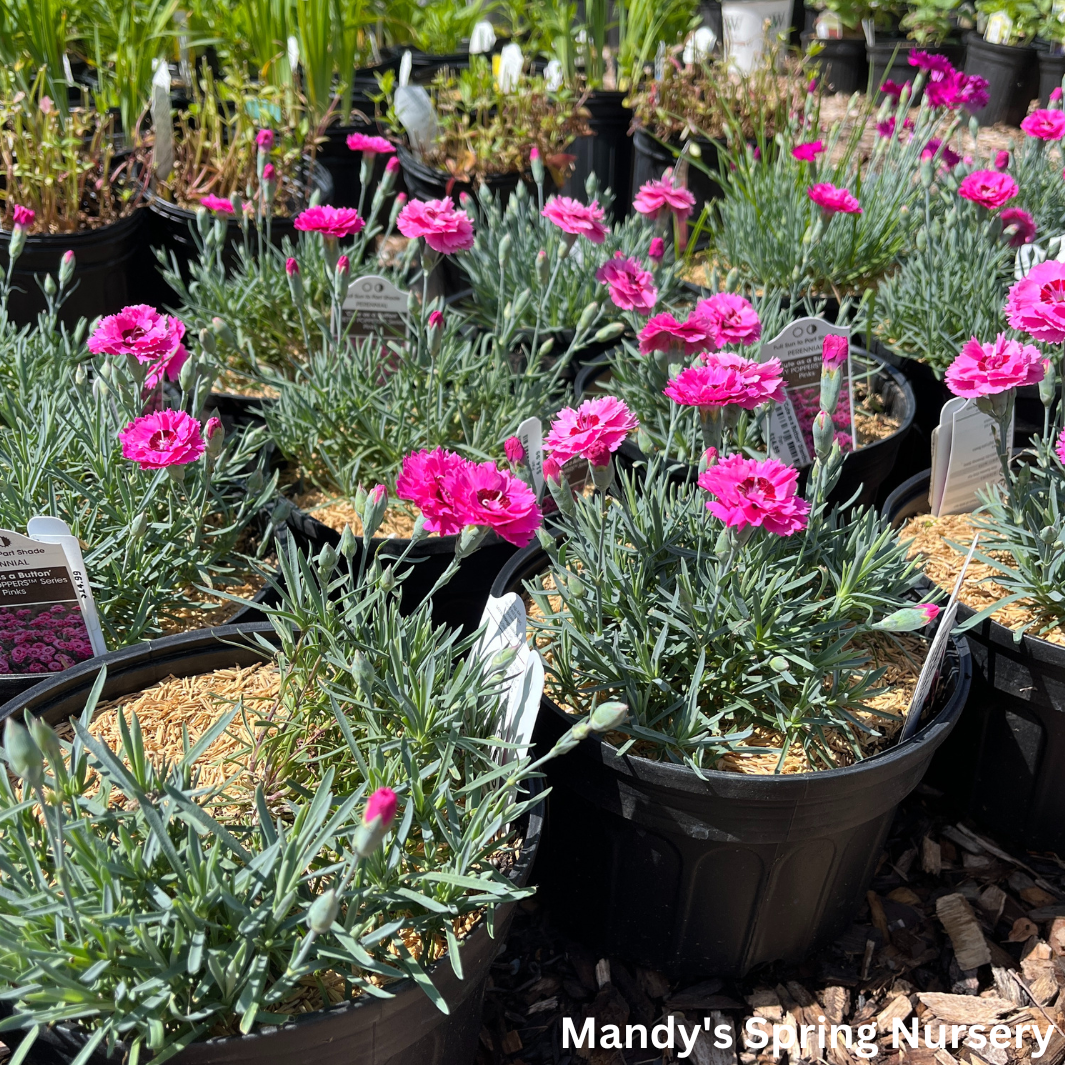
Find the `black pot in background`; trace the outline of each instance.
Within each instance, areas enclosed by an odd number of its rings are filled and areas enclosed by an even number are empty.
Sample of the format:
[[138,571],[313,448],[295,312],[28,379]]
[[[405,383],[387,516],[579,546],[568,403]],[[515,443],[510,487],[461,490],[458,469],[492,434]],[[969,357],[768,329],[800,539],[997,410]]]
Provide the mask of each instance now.
[[[543,900],[557,922],[604,954],[616,954],[675,977],[738,976],[765,962],[798,960],[848,927],[867,890],[898,804],[919,784],[934,753],[953,728],[969,692],[970,661],[965,639],[957,639],[949,654],[949,677],[940,687],[929,722],[904,744],[848,768],[794,775],[760,776],[706,770],[703,780],[685,766],[630,756],[618,758],[614,747],[597,739],[586,740],[566,758],[549,763],[550,806],[537,873]],[[547,556],[536,543],[515,556],[496,582],[493,595],[522,591],[523,582],[546,570]],[[573,720],[545,697],[535,731],[537,748],[547,750]]]
[[1036,51],[1033,47],[993,44],[986,41],[977,32],[968,32],[965,38],[966,48],[965,73],[983,76],[989,83],[989,104],[975,115],[981,126],[1003,123],[1017,127],[1027,112],[1030,104],[1039,92],[1039,70]]
[[600,189],[611,188],[614,197],[611,215],[614,221],[620,221],[628,215],[631,209],[631,196],[633,157],[633,144],[629,132],[633,114],[632,109],[624,105],[625,93],[619,91],[595,90],[589,94],[584,104],[590,115],[588,122],[593,134],[578,138],[566,151],[576,156],[573,172],[561,189],[562,194],[584,202],[587,198],[586,183],[592,172],[596,175]]
[[864,91],[867,85],[868,67],[866,56],[866,46],[864,38],[819,39],[811,32],[802,34],[802,44],[805,51],[814,40],[823,46],[816,58],[821,67],[821,84],[824,90],[830,93],[849,95],[857,91]]
[[[892,413],[902,424],[890,436],[846,454],[838,483],[828,498],[831,503],[845,503],[857,494],[854,506],[872,506],[883,494],[881,486],[896,468],[900,449],[908,436],[914,417],[915,403],[912,389],[904,376],[885,362],[855,346],[852,350],[878,361],[883,373],[891,379],[887,389],[894,399]],[[578,373],[575,384],[575,393],[579,402],[584,393],[590,391],[610,373],[610,363],[601,361],[584,366]],[[631,463],[645,458],[633,442],[626,440],[621,449],[622,460]],[[692,466],[686,479],[695,482],[696,472]]]
[[[666,169],[676,166],[677,157],[643,129],[637,129],[632,136],[633,158],[631,190],[632,199],[646,181],[660,179]],[[705,166],[715,171],[718,164],[717,148],[712,142],[700,137],[695,141],[700,151],[699,166],[689,161],[686,185],[697,201],[691,216],[693,221],[698,218],[704,203],[722,196],[721,186],[700,167]],[[679,143],[675,146],[679,151],[681,147]]]
[[[458,573],[434,596],[433,623],[461,627],[465,635],[471,633],[479,626],[493,583],[503,566],[517,550],[515,546],[490,533],[480,548],[461,562]],[[417,545],[408,560],[414,570],[403,582],[403,614],[410,613],[425,599],[437,580],[453,560],[458,536],[430,536]],[[304,512],[294,509],[288,517],[288,531],[301,551],[317,554],[327,543],[337,548],[341,534]],[[373,553],[384,551],[383,556],[399,557],[408,545],[410,540],[397,538],[374,538],[371,547]]]
[[468,68],[470,64],[470,58],[468,50],[451,53],[427,53],[417,49],[410,49],[412,54],[411,83],[425,86],[431,83],[435,77],[437,72],[445,68],[457,72]]
[[[176,1065],[258,1065],[265,1060],[275,1065],[352,1065],[452,1065],[473,1060],[481,1027],[483,999],[491,964],[505,942],[513,914],[513,904],[496,910],[494,939],[482,922],[460,946],[464,980],[458,980],[448,959],[430,969],[431,978],[450,1006],[450,1014],[443,1014],[410,979],[389,987],[395,996],[387,1000],[368,996],[299,1017],[287,1025],[263,1027],[245,1037],[217,1038],[194,1044],[173,1059]],[[53,725],[81,711],[102,664],[109,670],[101,697],[106,701],[137,692],[170,676],[184,677],[235,666],[247,666],[263,660],[263,653],[253,645],[254,634],[273,635],[270,625],[232,625],[174,636],[128,648],[79,665],[36,687],[0,712],[0,719],[30,711]],[[69,1026],[43,1028],[28,1059],[39,1065],[70,1065],[85,1043],[82,1035]],[[522,852],[509,876],[520,885],[527,883],[538,847],[543,815],[540,806],[529,815]],[[89,1065],[117,1065],[124,1057],[125,1049],[109,1058],[98,1052],[89,1059]],[[7,1032],[4,1040],[14,1049],[21,1033]],[[0,1015],[8,1015],[11,1005],[2,1003]]]
[[1039,85],[1038,94],[1041,107],[1046,107],[1049,102],[1049,98],[1054,89],[1061,89],[1063,78],[1065,78],[1065,55],[1059,54],[1052,54],[1050,42],[1037,38],[1033,44],[1038,53],[1039,71]]
[[[165,200],[149,191],[148,202],[152,247],[162,247],[167,253],[168,264],[172,255],[176,257],[183,277],[187,283],[190,277],[188,267],[190,262],[199,258],[191,227],[196,226],[196,212]],[[239,262],[238,248],[244,244],[241,224],[233,217],[226,220],[226,236],[222,262],[231,271]],[[327,169],[315,161],[310,168],[311,188],[319,194],[321,203],[331,203],[333,194],[333,181]],[[280,248],[284,237],[295,243],[294,217],[298,210],[292,216],[272,218],[270,227],[272,244]],[[144,300],[159,306],[171,303],[176,295],[163,279],[161,273],[156,273],[156,298]],[[254,227],[249,227],[249,241],[255,245]]]
[[[325,140],[316,147],[316,160],[329,174],[333,184],[333,191],[330,203],[340,207],[358,207],[362,188],[361,179],[362,152],[349,149],[346,142],[349,134],[362,133],[371,136],[379,136],[380,132],[375,122],[329,126],[324,133]],[[381,153],[375,157],[373,173],[363,198],[362,215],[368,216],[374,193],[383,176],[390,155]],[[382,207],[378,219],[380,223],[387,222],[389,206],[387,201]]]
[[[1012,631],[989,619],[966,632],[974,660],[973,697],[956,730],[934,759],[927,782],[945,792],[963,815],[972,817],[991,832],[1031,850],[1065,853],[1065,777],[1060,769],[1065,762],[1065,647],[1027,635],[1017,644]],[[920,513],[928,513],[929,469],[900,485],[885,503],[882,514],[898,527]],[[963,604],[958,611],[959,625],[975,614]]]
[[[473,183],[457,180],[446,172],[427,165],[418,159],[406,146],[400,145],[397,151],[406,189],[411,198],[423,200],[437,200],[449,197],[458,205],[461,193],[475,195],[477,191]],[[530,181],[529,175],[525,173],[512,172],[500,174],[488,174],[483,183],[494,193],[499,195],[504,206],[520,180]]]
[[[73,249],[76,265],[68,295],[59,314],[60,320],[72,328],[81,317],[88,319],[117,312],[124,306],[140,301],[144,295],[143,284],[146,212],[142,206],[126,217],[96,229],[56,235],[29,236],[15,266],[12,291],[8,305],[10,319],[18,325],[36,325],[38,314],[46,308],[46,300],[37,283],[37,275],[43,283],[46,275],[57,276],[63,253]],[[7,272],[10,232],[2,231],[0,235],[0,271]]]

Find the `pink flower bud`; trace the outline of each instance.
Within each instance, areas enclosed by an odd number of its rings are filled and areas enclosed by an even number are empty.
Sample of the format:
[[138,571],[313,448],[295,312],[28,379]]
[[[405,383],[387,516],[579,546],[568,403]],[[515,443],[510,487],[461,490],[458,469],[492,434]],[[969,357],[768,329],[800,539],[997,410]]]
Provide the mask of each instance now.
[[267,163],[264,167],[262,177],[263,182],[268,184],[274,182],[276,175],[275,167],[271,163]]
[[350,262],[349,257],[345,255],[340,255],[337,261],[336,268],[338,273],[347,273],[350,268]]
[[714,465],[718,458],[718,453],[717,449],[713,447],[710,447],[705,450],[703,457],[708,468]]
[[204,437],[209,442],[215,434],[222,430],[222,424],[219,418],[215,417],[210,417],[206,423],[204,429]]
[[376,790],[369,798],[364,814],[364,823],[369,824],[379,817],[381,829],[390,826],[395,817],[397,806],[397,797],[394,791],[386,786]]
[[398,206],[402,206],[406,203],[408,198],[406,193],[401,192],[397,194],[395,202]]
[[1062,99],[1063,93],[1062,88],[1059,86],[1053,89],[1049,97],[1049,102],[1054,103],[1059,101]]
[[530,161],[536,161],[540,159],[540,153],[537,147],[533,146],[530,152]]
[[848,339],[843,336],[829,335],[823,338],[822,355],[825,368],[833,370],[841,366],[846,362],[848,354]]
[[504,443],[504,450],[508,461],[515,465],[519,464],[525,459],[525,450],[519,438],[515,436],[510,436]]
[[461,192],[459,197],[460,205],[463,209],[468,209],[471,204],[472,200],[469,194],[465,192]]
[[272,129],[260,129],[256,136],[256,144],[261,152],[268,153],[273,149],[275,141],[275,135]]
[[654,237],[650,242],[648,250],[648,257],[652,262],[657,263],[661,262],[664,257],[665,249],[663,238],[659,237]]
[[428,320],[428,325],[429,329],[437,329],[443,322],[443,313],[439,310],[435,310],[430,313]]
[[69,267],[74,263],[75,257],[73,250],[67,250],[62,257],[62,264]]
[[[930,623],[936,619],[940,612],[940,607],[934,604],[923,604],[916,608],[925,615],[926,622]],[[1061,90],[1057,90],[1060,96]]]
[[13,206],[12,214],[15,226],[23,228],[27,228],[33,224],[35,217],[35,210],[17,204]]
[[299,265],[296,259],[290,256],[286,261],[285,268],[287,275],[290,277],[300,274]]
[[548,455],[543,458],[542,470],[545,478],[556,484],[561,484],[561,466],[553,456]]
[[400,166],[398,158],[395,156],[391,156],[388,160],[385,167],[386,173],[393,174],[398,171]]
[[1010,154],[1008,150],[1002,149],[997,152],[994,164],[996,170],[1003,171],[1009,168],[1010,160]]
[[376,484],[368,494],[368,498],[371,503],[378,506],[386,496],[387,490],[383,484]]

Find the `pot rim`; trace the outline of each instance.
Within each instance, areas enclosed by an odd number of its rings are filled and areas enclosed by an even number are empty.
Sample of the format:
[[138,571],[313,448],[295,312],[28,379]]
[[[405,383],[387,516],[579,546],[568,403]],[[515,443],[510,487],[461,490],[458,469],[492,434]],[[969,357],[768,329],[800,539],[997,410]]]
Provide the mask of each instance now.
[[[273,626],[268,623],[257,622],[195,630],[135,645],[80,663],[56,676],[88,680],[80,688],[88,694],[101,667],[107,665],[109,678],[116,675],[111,667],[133,666],[140,658],[150,662],[155,655],[167,659],[187,657],[199,650],[206,650],[257,634],[274,635]],[[246,1045],[248,1040],[261,1039],[283,1030],[289,1032],[298,1026],[327,1022],[342,1013],[376,1004],[376,997],[364,994],[354,999],[332,1005],[310,1013],[296,1015],[289,1022],[261,1026],[246,1035],[218,1037],[194,1042],[175,1060],[182,1060],[187,1052],[199,1048]],[[507,876],[521,888],[527,884],[536,855],[543,827],[544,809],[543,787],[538,777],[528,780],[529,794],[541,796],[539,802],[528,814],[521,852]],[[0,709],[0,722],[45,695],[51,685],[44,681]],[[482,915],[474,929],[460,944],[460,952],[475,941],[488,935],[487,924]],[[424,994],[409,977],[389,986],[394,998],[412,992]],[[443,965],[450,965],[450,956],[444,955],[425,970],[432,976]],[[79,1030],[73,1025],[57,1025],[59,1030],[74,1034]],[[462,983],[465,990],[473,987],[469,972]],[[261,650],[254,643],[246,642],[247,650]],[[118,1044],[116,1050],[128,1050],[127,1044]]]
[[[783,800],[792,792],[809,793],[818,788],[829,788],[837,781],[855,777],[863,772],[888,771],[900,760],[915,755],[928,743],[938,744],[956,722],[966,702],[972,675],[971,650],[965,636],[952,636],[946,661],[954,664],[952,689],[943,707],[910,738],[850,766],[792,774],[742,774],[709,769],[702,771],[702,778],[686,766],[630,754],[618,757],[614,746],[596,737],[588,737],[582,743],[583,750],[621,774],[644,782],[685,792],[704,793],[711,790],[721,794],[762,798],[766,789],[774,789],[772,798]],[[492,589],[492,596],[500,597],[522,585],[529,575],[546,570],[548,559],[542,547],[535,542],[513,556],[500,573]],[[541,704],[571,723],[574,719],[545,694]]]
[[[57,248],[68,249],[73,241],[83,246],[98,242],[104,243],[124,234],[126,230],[131,230],[137,226],[143,217],[141,212],[147,207],[149,192],[145,190],[144,196],[140,198],[130,213],[104,225],[93,228],[86,228],[58,234],[29,234],[26,239],[26,247]],[[8,243],[12,235],[11,231],[0,230],[0,244]]]

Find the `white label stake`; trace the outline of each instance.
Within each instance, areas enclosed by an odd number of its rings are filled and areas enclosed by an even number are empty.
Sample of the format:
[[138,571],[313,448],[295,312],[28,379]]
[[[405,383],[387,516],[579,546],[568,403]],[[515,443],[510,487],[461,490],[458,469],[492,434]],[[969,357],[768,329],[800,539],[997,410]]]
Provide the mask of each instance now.
[[939,673],[958,611],[960,593],[967,569],[974,555],[980,537],[976,534],[957,579],[948,603],[943,612],[908,708],[904,725],[899,740],[899,744],[910,738],[918,729],[925,702]]

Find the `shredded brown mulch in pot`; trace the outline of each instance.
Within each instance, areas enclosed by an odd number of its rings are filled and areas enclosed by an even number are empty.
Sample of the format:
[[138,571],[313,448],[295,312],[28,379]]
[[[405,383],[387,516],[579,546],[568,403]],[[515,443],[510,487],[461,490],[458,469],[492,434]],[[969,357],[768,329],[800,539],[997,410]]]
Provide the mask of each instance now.
[[[971,514],[950,515],[936,518],[927,513],[913,518],[899,530],[899,539],[911,541],[908,557],[922,556],[922,570],[928,578],[948,594],[953,590],[970,544],[978,529]],[[995,580],[996,571],[992,566],[974,560],[969,565],[959,596],[961,602],[976,611],[981,611],[1010,592]],[[1037,628],[1047,620],[1030,604],[1022,600],[1003,607],[991,614],[993,620],[1012,630],[1034,622]],[[1037,637],[1065,647],[1065,631],[1058,627]],[[1014,562],[1007,551],[990,553],[1008,566]]]

